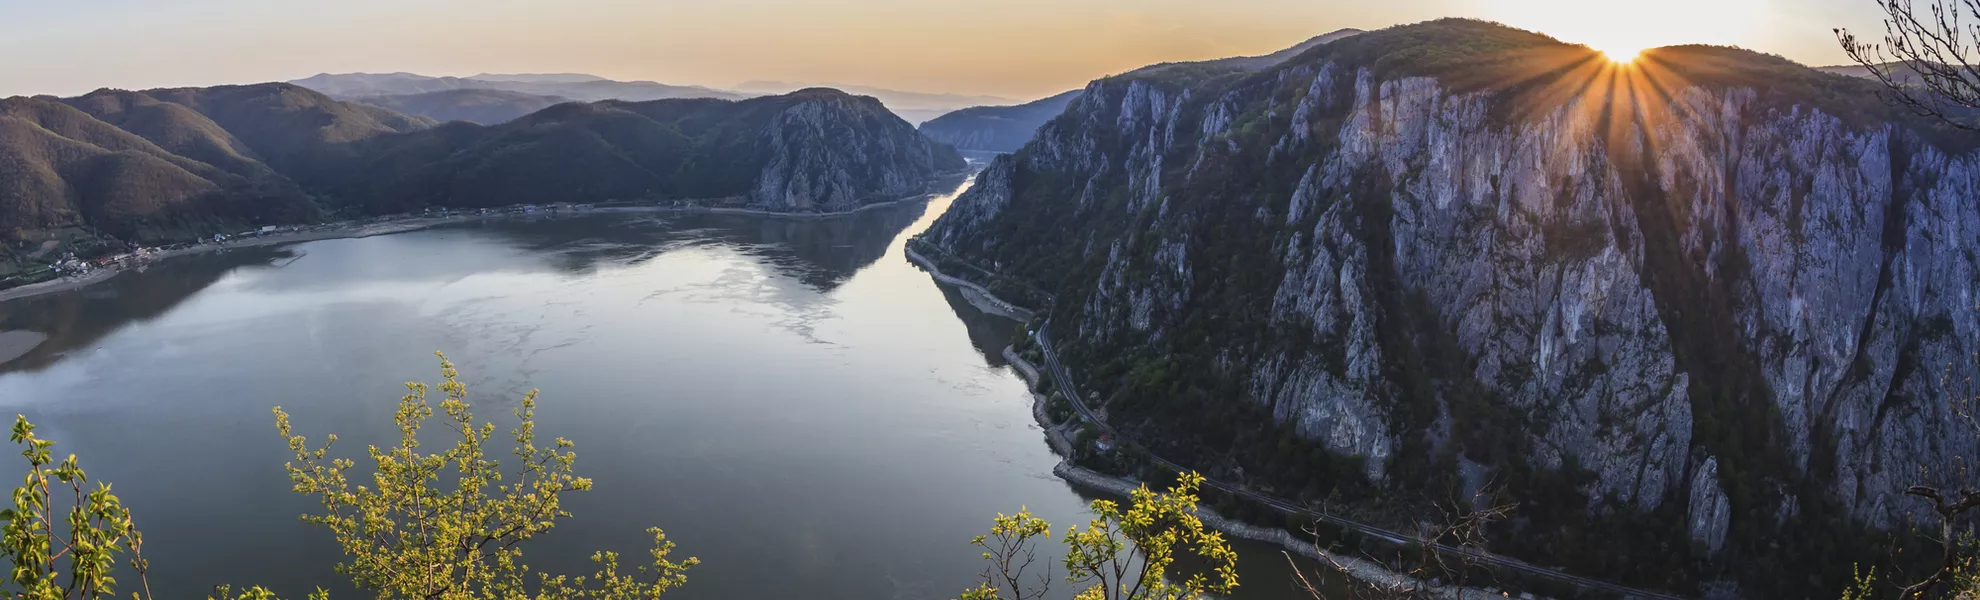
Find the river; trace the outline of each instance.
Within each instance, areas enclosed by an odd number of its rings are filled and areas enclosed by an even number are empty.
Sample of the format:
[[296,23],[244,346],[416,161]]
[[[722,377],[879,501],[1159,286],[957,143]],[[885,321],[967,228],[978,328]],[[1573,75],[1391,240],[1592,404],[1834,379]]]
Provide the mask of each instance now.
[[[377,237],[331,240],[171,259],[95,286],[0,304],[0,330],[39,332],[47,340],[0,368],[0,409],[25,414],[99,480],[112,481],[144,532],[158,598],[199,598],[215,583],[264,584],[294,598],[319,585],[344,591],[331,567],[340,557],[327,532],[296,521],[314,502],[290,493],[270,408],[281,404],[304,435],[340,434],[343,455],[362,459],[363,445],[389,439],[391,410],[406,382],[438,379],[436,349],[457,362],[480,416],[502,420],[525,391],[540,388],[539,433],[575,440],[579,474],[596,480],[596,490],[567,497],[572,517],[528,547],[528,558],[541,570],[578,572],[593,549],[643,556],[645,526],[663,527],[683,555],[703,559],[670,599],[948,599],[972,584],[983,562],[967,541],[988,529],[993,515],[1026,507],[1060,527],[1085,522],[1087,497],[1050,473],[1056,461],[1032,417],[1025,385],[999,357],[1017,323],[984,314],[903,258],[903,243],[947,208],[954,194],[840,217],[809,220],[721,215],[600,214],[540,220],[498,219]],[[1241,543],[1242,598],[1296,598],[1285,561],[1276,548]]]

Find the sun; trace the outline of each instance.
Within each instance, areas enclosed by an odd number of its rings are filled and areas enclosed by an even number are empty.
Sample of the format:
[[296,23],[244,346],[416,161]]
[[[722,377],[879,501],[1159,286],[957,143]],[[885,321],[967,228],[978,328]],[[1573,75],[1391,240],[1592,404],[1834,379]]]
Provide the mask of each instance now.
[[1641,54],[1644,48],[1637,46],[1622,44],[1590,44],[1593,48],[1601,52],[1612,62],[1618,64],[1628,64],[1634,62]]

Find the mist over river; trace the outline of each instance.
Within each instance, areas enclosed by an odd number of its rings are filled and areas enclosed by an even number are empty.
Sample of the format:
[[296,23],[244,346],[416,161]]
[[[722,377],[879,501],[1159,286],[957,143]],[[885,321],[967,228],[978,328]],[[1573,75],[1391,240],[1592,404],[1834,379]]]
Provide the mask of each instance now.
[[[701,557],[677,599],[949,599],[974,582],[983,562],[968,542],[998,514],[1026,506],[1060,527],[1085,522],[1087,498],[1051,474],[1055,458],[1032,419],[1026,386],[999,357],[1017,323],[985,314],[902,258],[902,244],[949,207],[949,196],[823,219],[633,213],[481,221],[407,233],[177,258],[87,288],[0,304],[0,330],[38,332],[48,339],[0,367],[0,409],[25,414],[99,480],[112,481],[145,534],[153,590],[162,598],[201,598],[213,584],[267,585],[292,598],[320,585],[356,598],[331,570],[340,557],[328,532],[296,521],[315,502],[290,493],[269,408],[280,404],[312,440],[336,432],[342,455],[361,459],[364,446],[392,436],[391,411],[406,382],[438,380],[437,349],[457,362],[479,415],[505,425],[523,392],[540,388],[539,434],[575,440],[578,474],[596,480],[595,491],[566,496],[573,517],[526,548],[538,571],[586,573],[594,549],[644,557],[647,526],[660,526],[679,545],[676,557]],[[1278,548],[1241,544],[1242,598],[1291,598],[1290,577]]]

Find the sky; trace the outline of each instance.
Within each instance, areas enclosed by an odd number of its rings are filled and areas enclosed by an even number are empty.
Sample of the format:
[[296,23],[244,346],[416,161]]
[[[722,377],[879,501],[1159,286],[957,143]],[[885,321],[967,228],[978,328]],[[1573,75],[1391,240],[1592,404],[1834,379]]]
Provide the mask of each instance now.
[[1612,51],[1687,43],[1735,45],[1819,66],[1846,62],[1830,31],[1837,26],[1880,33],[1877,0],[600,0],[342,0],[327,3],[277,0],[0,0],[0,96],[38,94],[75,95],[103,87],[133,89],[289,80],[324,72],[395,72],[463,76],[484,72],[581,72],[617,79],[727,87],[751,80],[854,84],[918,91],[1038,98],[1081,86],[1089,80],[1158,62],[1264,54],[1342,27],[1373,29],[1449,16],[1483,18]]

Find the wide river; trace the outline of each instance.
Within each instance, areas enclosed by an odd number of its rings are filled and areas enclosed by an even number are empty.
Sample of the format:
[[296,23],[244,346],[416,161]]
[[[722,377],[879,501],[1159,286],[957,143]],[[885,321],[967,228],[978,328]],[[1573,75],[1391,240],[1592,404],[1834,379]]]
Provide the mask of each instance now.
[[[341,557],[328,532],[296,521],[316,504],[290,492],[270,409],[280,404],[312,439],[336,432],[344,456],[362,459],[364,444],[388,440],[392,407],[408,381],[435,381],[438,349],[457,362],[481,417],[504,419],[524,392],[540,388],[539,432],[576,441],[578,474],[595,479],[596,490],[567,497],[574,516],[526,548],[538,569],[577,572],[593,549],[644,557],[644,527],[662,526],[684,556],[703,559],[671,599],[948,599],[972,584],[983,563],[968,541],[998,514],[1025,507],[1063,527],[1087,520],[1087,497],[1050,473],[1057,460],[1032,420],[1026,387],[999,356],[1018,324],[985,314],[903,258],[902,244],[950,206],[952,195],[835,218],[807,220],[712,215],[598,214],[559,219],[499,219],[371,238],[331,240],[172,259],[85,289],[0,303],[0,330],[40,331],[48,340],[0,368],[0,410],[23,413],[135,509],[158,598],[196,598],[218,583],[264,584],[294,598],[319,585],[347,591],[331,567]],[[1242,598],[1295,598],[1287,565],[1276,547],[1241,545]]]

